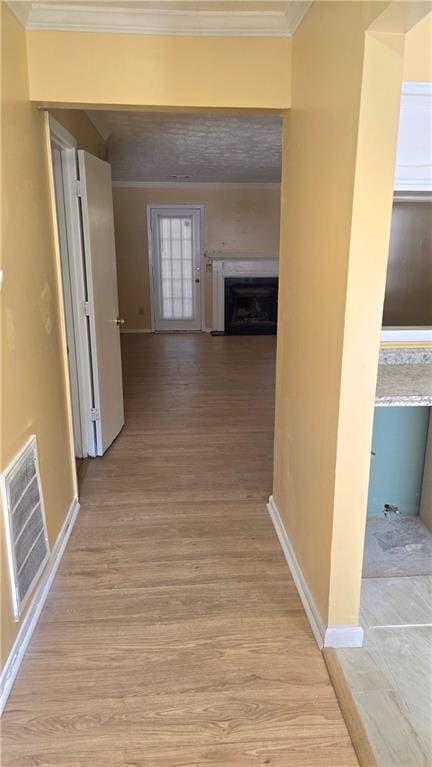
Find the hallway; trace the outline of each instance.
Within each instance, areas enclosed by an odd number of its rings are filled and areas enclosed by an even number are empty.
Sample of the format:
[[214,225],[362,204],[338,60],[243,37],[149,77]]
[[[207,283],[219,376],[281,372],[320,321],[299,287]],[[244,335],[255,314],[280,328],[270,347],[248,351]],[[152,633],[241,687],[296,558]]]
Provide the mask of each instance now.
[[357,761],[321,655],[317,648],[264,504],[272,490],[274,337],[211,337],[207,335],[128,335],[122,336],[126,425],[104,458],[86,462],[80,476],[81,512],[4,714],[2,767],[251,767],[268,764],[274,767],[355,767]]

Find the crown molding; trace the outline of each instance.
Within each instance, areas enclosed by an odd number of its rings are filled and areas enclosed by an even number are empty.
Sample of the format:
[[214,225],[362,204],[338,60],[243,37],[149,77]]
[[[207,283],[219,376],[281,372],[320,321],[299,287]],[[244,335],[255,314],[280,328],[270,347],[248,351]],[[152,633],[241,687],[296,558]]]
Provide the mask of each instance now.
[[[100,4],[58,3],[53,0],[49,2],[24,2],[20,0],[8,0],[8,5],[26,29],[128,33],[148,35],[203,36],[254,36],[289,37],[293,35],[313,1],[311,0],[287,0],[279,10],[230,10],[208,10],[208,2],[202,3],[206,10],[196,10],[197,2],[194,0],[194,10],[184,10],[185,2],[180,3],[183,9],[145,8],[143,3],[117,6],[113,3]],[[247,5],[254,6],[253,0]]]
[[30,15],[31,10],[32,2],[22,1],[15,0],[14,2],[7,1],[6,3],[17,19],[23,27],[27,27],[27,22]]

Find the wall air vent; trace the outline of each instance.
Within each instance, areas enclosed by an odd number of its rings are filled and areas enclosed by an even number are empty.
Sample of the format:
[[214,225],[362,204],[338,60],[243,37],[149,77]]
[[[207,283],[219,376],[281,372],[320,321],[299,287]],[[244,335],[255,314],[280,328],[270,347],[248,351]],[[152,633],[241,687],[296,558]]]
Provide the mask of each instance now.
[[4,515],[14,617],[18,621],[24,604],[31,591],[49,556],[49,548],[37,453],[36,437],[32,436],[24,447],[1,476],[2,503]]

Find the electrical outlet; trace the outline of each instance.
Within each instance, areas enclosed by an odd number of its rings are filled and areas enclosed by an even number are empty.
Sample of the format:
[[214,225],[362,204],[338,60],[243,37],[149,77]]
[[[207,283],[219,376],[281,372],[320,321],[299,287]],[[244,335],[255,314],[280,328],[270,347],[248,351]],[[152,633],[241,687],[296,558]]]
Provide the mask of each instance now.
[[393,504],[385,504],[384,506],[383,513],[386,518],[388,513],[400,514],[400,511],[398,506]]

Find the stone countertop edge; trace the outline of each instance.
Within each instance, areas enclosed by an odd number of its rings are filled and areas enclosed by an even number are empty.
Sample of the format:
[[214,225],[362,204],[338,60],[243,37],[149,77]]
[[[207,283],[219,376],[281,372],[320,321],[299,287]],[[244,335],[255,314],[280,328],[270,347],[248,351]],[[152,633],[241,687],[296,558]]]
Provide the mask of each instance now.
[[388,407],[392,406],[394,407],[399,406],[407,407],[411,406],[412,407],[416,406],[421,407],[432,407],[432,395],[428,397],[423,397],[415,395],[403,397],[395,395],[393,396],[387,396],[376,397],[375,402],[375,407]]
[[418,356],[408,362],[399,358],[398,362],[381,362],[378,367],[378,371],[375,402],[375,406],[432,406],[432,357]]

